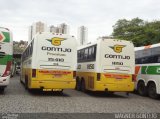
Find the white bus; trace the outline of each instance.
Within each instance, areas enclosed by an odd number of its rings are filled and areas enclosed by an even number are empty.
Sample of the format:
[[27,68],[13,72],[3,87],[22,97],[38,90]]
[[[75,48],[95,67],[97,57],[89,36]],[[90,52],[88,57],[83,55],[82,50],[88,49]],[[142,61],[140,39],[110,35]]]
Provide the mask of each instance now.
[[75,87],[75,82],[77,55],[77,43],[74,37],[64,34],[56,34],[47,32],[43,32],[38,34],[37,34],[31,42],[30,42],[25,50],[22,55],[21,70],[21,79],[20,77],[21,82],[25,84],[26,89],[40,89],[44,91],[61,91],[64,89],[74,89]]
[[160,44],[158,43],[159,44],[149,45],[150,46],[136,47],[135,49],[136,61],[135,74],[135,78],[136,82],[135,84],[135,88],[139,94],[143,96],[147,96],[147,95],[152,98],[158,98],[160,93],[160,59]]
[[0,27],[0,91],[4,91],[5,87],[9,84],[10,76],[11,68],[12,60],[13,50],[13,46],[12,33],[6,28],[4,28]]
[[97,91],[118,92],[130,92],[134,90],[134,83],[132,80],[132,74],[134,74],[135,61],[134,48],[133,43],[132,43],[128,41],[111,39],[100,39],[95,42],[78,48],[78,62],[76,82],[76,89],[84,91],[88,90],[93,91]]

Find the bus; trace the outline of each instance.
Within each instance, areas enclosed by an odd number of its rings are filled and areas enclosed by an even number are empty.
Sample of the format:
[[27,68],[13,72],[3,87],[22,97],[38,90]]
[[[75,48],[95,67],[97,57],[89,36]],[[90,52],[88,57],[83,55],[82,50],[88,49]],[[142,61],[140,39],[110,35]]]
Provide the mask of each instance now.
[[13,47],[12,33],[11,32],[9,29],[0,27],[0,91],[4,91],[5,87],[7,87],[7,86],[9,83],[10,79],[11,67],[12,63]]
[[24,52],[23,51],[21,62],[21,71],[20,82],[24,84],[25,88],[30,90],[35,89],[39,89],[43,91],[57,91],[62,92],[64,88],[65,89],[74,89],[75,87],[76,70],[77,54],[77,43],[76,39],[72,36],[65,34],[56,34],[48,32],[42,32],[35,35],[35,36],[28,45]]
[[132,74],[134,74],[135,68],[134,70],[135,64],[135,60],[134,47],[132,42],[122,40],[112,39],[99,38],[98,40],[93,43],[88,44],[83,46],[78,47],[78,62],[76,76],[77,74],[76,81],[76,89],[84,92],[88,90],[91,91],[103,91],[112,93],[117,92],[125,92],[128,94],[134,90],[134,83],[132,79]]
[[147,45],[149,46],[136,47],[135,50],[136,65],[135,70],[135,81],[136,79],[135,87],[136,91],[142,96],[147,96],[147,95],[152,98],[158,98],[160,93],[160,79],[159,81],[160,75],[160,44],[158,43],[159,44]]

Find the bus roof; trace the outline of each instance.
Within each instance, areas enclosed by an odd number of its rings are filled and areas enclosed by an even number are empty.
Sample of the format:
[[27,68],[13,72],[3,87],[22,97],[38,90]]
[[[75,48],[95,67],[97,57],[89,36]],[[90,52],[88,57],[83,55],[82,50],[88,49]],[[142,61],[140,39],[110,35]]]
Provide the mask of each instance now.
[[75,39],[75,37],[71,35],[58,33],[44,32],[37,32],[32,39],[28,42],[27,46],[23,52],[21,53],[23,54],[27,48],[31,43],[32,41],[37,39],[37,36],[44,34],[49,35],[47,34],[52,34],[58,37],[60,36],[67,37],[67,36],[74,37]]
[[158,44],[149,45],[145,46],[137,47],[134,48],[135,51],[147,49],[151,48],[160,47],[160,43],[156,43]]
[[0,27],[0,31],[10,32],[9,31],[9,29],[4,27]]
[[116,39],[112,39],[102,38],[98,38],[96,41],[87,43],[88,44],[83,45],[78,47],[78,51],[80,49],[86,48],[84,47],[88,47],[99,43],[102,41],[109,40],[114,40],[121,41],[125,42],[123,41],[131,43],[133,42],[125,40]]

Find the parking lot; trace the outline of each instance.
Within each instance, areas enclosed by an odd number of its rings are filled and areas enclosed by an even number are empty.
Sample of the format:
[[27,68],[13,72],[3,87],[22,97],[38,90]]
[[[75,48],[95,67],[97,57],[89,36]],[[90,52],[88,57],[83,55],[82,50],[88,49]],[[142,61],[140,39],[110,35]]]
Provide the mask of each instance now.
[[26,90],[25,89],[23,85],[19,82],[19,76],[14,76],[16,77],[11,78],[10,85],[6,88],[5,92],[0,94],[0,113],[47,113],[99,113],[110,113],[129,112],[135,113],[156,112],[158,113],[160,109],[160,100],[157,100],[151,99],[147,97],[142,97],[135,94],[131,94],[128,96],[124,93],[117,93],[110,95],[106,93],[99,93],[101,92],[93,93],[91,92],[85,93],[74,90],[64,90],[63,94],[52,92],[47,92],[35,91],[31,93]]

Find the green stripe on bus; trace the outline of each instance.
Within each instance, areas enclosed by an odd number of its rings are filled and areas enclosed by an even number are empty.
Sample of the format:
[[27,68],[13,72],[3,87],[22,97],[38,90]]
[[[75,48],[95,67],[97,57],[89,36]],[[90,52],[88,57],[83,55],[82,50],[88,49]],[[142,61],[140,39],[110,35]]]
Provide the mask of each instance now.
[[155,65],[157,66],[142,66],[141,71],[142,74],[154,74],[158,75],[159,74],[160,76],[160,65]]
[[12,55],[7,55],[2,58],[0,56],[0,65],[6,65],[8,61],[12,61]]
[[147,66],[142,66],[141,68],[141,72],[142,74],[146,74],[146,70]]
[[4,41],[2,42],[10,42],[10,34],[7,32],[2,32],[5,37]]

